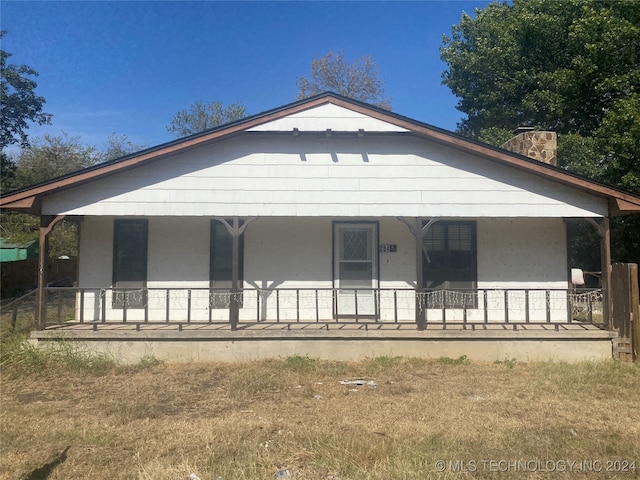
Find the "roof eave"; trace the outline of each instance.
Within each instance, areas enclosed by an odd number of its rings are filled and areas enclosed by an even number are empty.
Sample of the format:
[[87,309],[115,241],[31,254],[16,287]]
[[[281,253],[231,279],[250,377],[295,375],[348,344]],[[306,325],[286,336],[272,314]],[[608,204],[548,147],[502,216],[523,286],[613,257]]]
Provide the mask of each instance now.
[[40,197],[33,195],[29,195],[12,201],[4,202],[0,203],[0,206],[3,211],[8,211],[31,214],[36,215],[40,215],[40,205],[41,207]]
[[609,201],[609,209],[611,216],[616,217],[629,215],[636,214],[640,214],[640,203],[628,201],[622,198],[611,198]]

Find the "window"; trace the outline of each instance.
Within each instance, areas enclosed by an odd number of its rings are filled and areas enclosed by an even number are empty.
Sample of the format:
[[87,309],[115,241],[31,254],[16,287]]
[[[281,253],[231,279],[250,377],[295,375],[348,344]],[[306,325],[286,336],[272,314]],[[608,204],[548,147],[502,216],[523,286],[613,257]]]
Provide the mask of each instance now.
[[[232,259],[233,242],[232,237],[227,230],[224,224],[214,219],[211,223],[210,262],[210,285],[212,289],[211,308],[229,308],[230,293],[232,285]],[[239,241],[239,282],[241,286],[243,281],[244,259],[244,235],[241,235]],[[232,220],[227,220],[230,225]]]
[[120,308],[143,308],[146,304],[147,256],[148,224],[147,220],[114,220],[113,274],[113,287],[125,289],[120,291],[114,290],[113,301],[113,308]]
[[427,296],[428,307],[435,308],[474,307],[478,301],[474,292],[465,292],[477,287],[477,262],[476,223],[471,221],[438,221],[431,226],[423,239],[423,280],[425,288],[431,290],[447,290],[447,293],[434,293]]

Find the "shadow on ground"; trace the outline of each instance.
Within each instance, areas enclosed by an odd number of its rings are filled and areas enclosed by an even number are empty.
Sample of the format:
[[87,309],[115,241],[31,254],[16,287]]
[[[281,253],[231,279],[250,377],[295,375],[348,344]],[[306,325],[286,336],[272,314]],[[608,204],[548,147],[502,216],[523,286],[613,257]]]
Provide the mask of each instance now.
[[68,446],[60,453],[50,462],[36,469],[35,469],[24,477],[24,480],[44,480],[48,479],[51,474],[56,467],[64,462],[67,458],[67,453],[71,446]]

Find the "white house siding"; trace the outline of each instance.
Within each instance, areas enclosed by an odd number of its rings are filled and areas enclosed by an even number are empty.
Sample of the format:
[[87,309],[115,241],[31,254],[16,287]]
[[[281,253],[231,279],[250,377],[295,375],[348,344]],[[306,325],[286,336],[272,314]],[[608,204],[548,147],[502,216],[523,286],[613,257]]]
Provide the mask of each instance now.
[[[567,321],[567,304],[566,289],[568,285],[566,242],[566,229],[562,219],[550,218],[485,218],[477,220],[477,289],[487,290],[486,303],[489,321],[505,321],[505,291],[508,290],[509,322],[526,321],[525,306],[525,295],[528,295],[529,321],[547,321],[547,296],[549,296],[550,321]],[[381,224],[381,244],[397,242],[397,253],[380,253],[381,287],[400,288],[396,295],[400,318],[414,318],[415,307],[413,294],[403,289],[415,287],[415,241],[404,224],[394,219],[382,219]],[[482,291],[477,297],[477,308],[467,310],[467,321],[484,321],[485,311],[485,297]],[[387,292],[386,301],[380,301],[380,315],[383,320],[393,320],[393,300]],[[463,313],[461,309],[453,309],[446,312],[447,321],[462,321]],[[427,309],[427,319],[440,322],[443,318],[441,309]]]
[[[490,318],[504,320],[504,289],[533,289],[529,294],[529,312],[531,321],[546,321],[547,294],[549,297],[551,321],[567,321],[567,301],[566,290],[568,286],[566,229],[563,220],[543,218],[537,219],[514,218],[512,219],[484,219],[478,222],[477,232],[478,252],[478,289],[495,289],[487,293],[487,306]],[[509,291],[509,321],[525,321],[525,291]],[[483,307],[485,301],[481,297],[478,304]],[[479,313],[475,312],[470,318]]]
[[[295,321],[298,317],[297,311],[299,306],[301,320],[312,320],[316,318],[316,287],[318,290],[318,314],[321,319],[330,319],[333,315],[333,307],[331,291],[332,285],[332,223],[330,218],[260,218],[248,225],[245,234],[245,287],[260,289],[260,309],[256,303],[255,292],[248,292],[245,296],[246,307],[241,310],[241,319],[255,319],[259,312],[261,320],[276,320],[279,314],[281,321]],[[275,293],[274,289],[282,289],[279,293]]]
[[568,279],[566,245],[566,229],[562,219],[534,219],[515,218],[511,219],[484,219],[477,224],[479,288],[566,288]]
[[[396,294],[399,318],[410,319],[414,318],[414,306],[413,293],[407,290],[414,287],[415,269],[415,243],[406,226],[394,218],[294,218],[261,218],[250,224],[245,233],[245,287],[261,289],[260,317],[264,320],[276,320],[278,313],[281,321],[298,319],[298,306],[301,320],[329,319],[333,317],[333,293],[329,290],[334,286],[332,225],[334,221],[345,222],[377,222],[379,226],[379,244],[396,244],[397,253],[380,253],[378,260],[379,287],[383,289],[379,298],[380,317],[385,320],[394,320],[394,294],[392,289],[400,289]],[[241,318],[255,318],[256,313],[249,308],[241,312]],[[276,299],[275,288],[281,289]],[[249,303],[255,304],[249,293]]]
[[111,304],[101,297],[101,288],[109,288],[112,283],[113,241],[113,218],[105,217],[85,217],[80,225],[80,234],[78,268],[78,286],[87,290],[77,294],[76,307],[78,320],[92,321],[101,318],[103,303],[105,307]]
[[345,131],[356,132],[361,129],[365,131],[386,132],[406,132],[406,129],[333,104],[326,104],[276,120],[266,123],[248,130],[249,131],[292,131],[297,128],[300,132],[309,131],[324,132],[328,129],[335,131]]
[[114,217],[85,217],[80,225],[80,235],[78,273],[79,285],[86,288],[101,287],[110,287],[112,279],[113,249],[113,229]]
[[[149,220],[148,233],[147,287],[151,289],[148,293],[149,303],[148,320],[165,320],[167,291],[154,289],[181,289],[169,293],[169,301],[171,312],[175,319],[187,319],[187,300],[184,289],[193,288],[191,306],[192,320],[208,320],[209,276],[209,220],[204,218],[153,218]],[[108,288],[112,286],[113,251],[113,224],[116,217],[86,217],[81,225],[79,275],[79,285],[90,290],[85,294],[84,303],[85,319],[98,318],[103,305],[100,296],[100,288]],[[108,320],[116,320],[124,318],[122,309],[111,309],[111,292],[105,292],[104,306]],[[144,310],[131,308],[127,310],[127,320],[136,321],[144,320]]]
[[606,200],[512,168],[468,155],[453,149],[413,137],[391,135],[358,137],[354,134],[346,137],[333,136],[249,133],[195,149],[44,198],[42,213],[79,215],[210,216],[214,213],[222,216],[349,217],[439,216],[446,217],[598,217],[608,214]]
[[[414,298],[411,290],[415,285],[415,242],[406,225],[395,218],[330,218],[262,217],[249,224],[245,232],[244,301],[240,320],[276,320],[279,305],[280,321],[295,321],[299,317],[302,321],[331,319],[333,315],[332,295],[329,290],[333,285],[332,248],[332,221],[373,221],[379,223],[379,243],[396,245],[398,251],[379,254],[380,317],[385,321],[393,321],[396,306],[399,320],[414,320]],[[504,320],[504,288],[564,289],[567,285],[565,231],[562,219],[493,218],[477,220],[478,267],[478,288],[490,290],[487,304],[491,320]],[[166,320],[167,291],[154,289],[176,289],[169,292],[170,320],[187,320],[187,288],[191,289],[191,321],[209,320],[209,285],[210,217],[149,217],[148,255],[149,321]],[[109,320],[122,320],[123,309],[112,309],[110,295],[101,302],[100,289],[111,287],[113,244],[113,217],[85,217],[81,229],[79,285],[90,290],[84,296],[84,320],[98,319],[103,307]],[[546,292],[530,295],[531,321],[545,320]],[[511,292],[510,299],[510,321],[524,321],[524,292]],[[552,320],[566,320],[566,298],[553,297]],[[477,309],[468,310],[468,320],[482,321],[484,317],[484,298],[481,294]],[[144,310],[128,309],[127,320],[144,321]],[[227,320],[229,311],[213,309],[211,313],[212,320]],[[443,312],[429,309],[427,319],[438,320]],[[461,311],[447,311],[447,320],[461,319]],[[257,305],[255,288],[259,290],[260,306]],[[276,298],[275,288],[283,289]]]
[[[392,321],[396,319],[394,311],[397,307],[397,316],[400,320],[404,319],[415,320],[415,294],[410,290],[415,288],[416,269],[415,258],[415,239],[405,224],[394,218],[383,218],[380,223],[380,245],[396,245],[397,252],[380,252],[379,257],[380,287],[385,290],[381,290],[379,302],[379,313],[382,321]],[[399,289],[394,291],[389,289]]]

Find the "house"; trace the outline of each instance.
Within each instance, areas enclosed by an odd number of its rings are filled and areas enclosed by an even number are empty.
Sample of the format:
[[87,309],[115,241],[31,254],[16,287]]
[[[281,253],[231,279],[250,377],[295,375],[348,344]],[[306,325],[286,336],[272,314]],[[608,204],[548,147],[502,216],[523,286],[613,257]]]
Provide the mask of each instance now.
[[[45,251],[48,232],[62,219],[76,221],[80,227],[78,280],[72,292],[73,320],[33,334],[40,341],[68,335],[86,342],[119,342],[119,355],[126,356],[140,341],[146,351],[178,344],[176,358],[223,358],[241,358],[291,352],[340,358],[382,354],[468,354],[486,340],[488,352],[477,357],[586,358],[610,356],[612,333],[609,322],[609,217],[640,212],[640,198],[513,152],[485,145],[376,107],[327,93],[7,194],[0,199],[2,208],[41,216],[41,252]],[[603,290],[576,293],[572,288],[567,260],[566,222],[576,219],[591,222],[602,237]],[[49,293],[40,279],[39,318],[45,327]],[[584,323],[574,320],[575,304],[585,305],[589,316]]]

